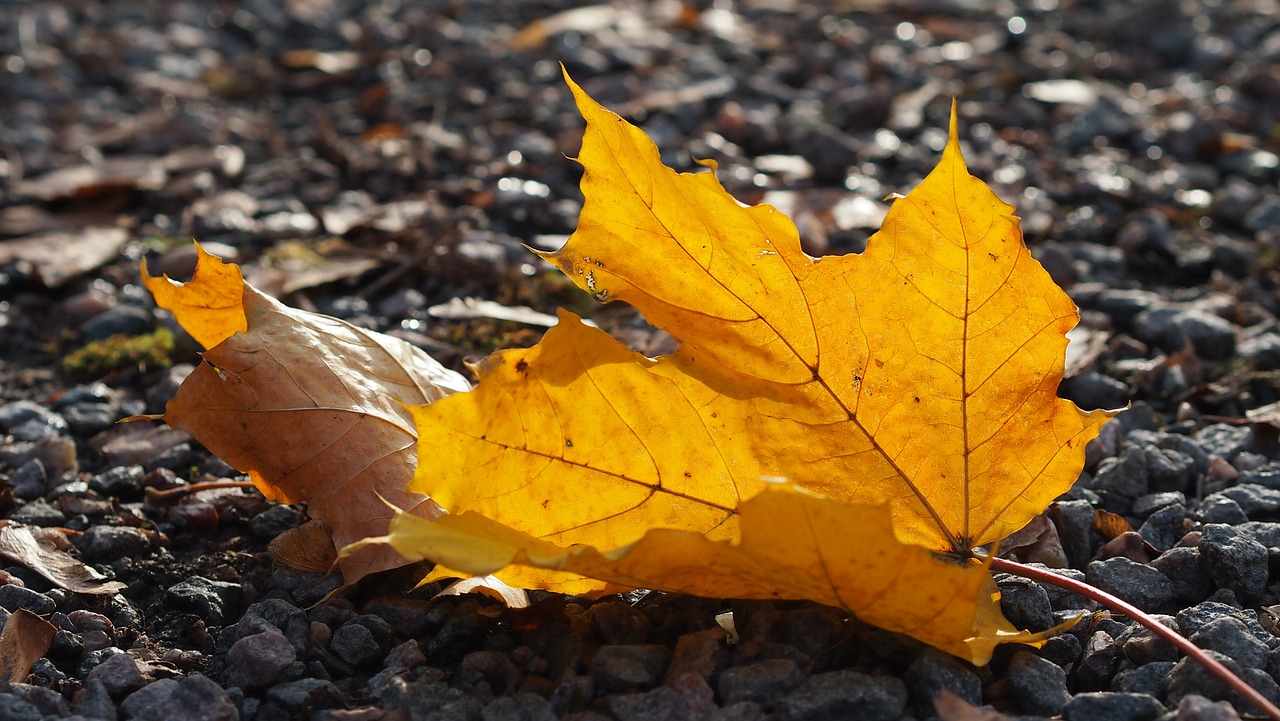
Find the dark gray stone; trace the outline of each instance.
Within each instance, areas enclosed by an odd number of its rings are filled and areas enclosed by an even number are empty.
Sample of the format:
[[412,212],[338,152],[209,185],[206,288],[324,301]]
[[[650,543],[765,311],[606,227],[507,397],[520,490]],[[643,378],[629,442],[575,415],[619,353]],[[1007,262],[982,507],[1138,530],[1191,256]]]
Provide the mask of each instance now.
[[1256,541],[1265,547],[1272,548],[1280,547],[1280,523],[1270,522],[1252,521],[1238,524],[1232,524],[1237,532],[1244,536]]
[[1139,314],[1134,321],[1135,333],[1139,339],[1155,345],[1168,352],[1176,352],[1189,342],[1201,358],[1219,360],[1231,357],[1235,349],[1237,329],[1234,325],[1222,318],[1200,309],[1183,307],[1166,307],[1146,310]]
[[60,526],[66,523],[66,514],[51,505],[44,498],[38,498],[21,506],[9,516],[8,520],[18,523],[35,526],[47,527]]
[[[674,688],[663,686],[642,693],[614,695],[607,698],[606,704],[613,717],[619,721],[682,721],[695,718],[704,718],[715,709],[714,703],[709,697],[704,704],[697,704]],[[712,696],[708,688],[708,697]]]
[[1145,694],[1098,692],[1089,692],[1076,695],[1065,707],[1062,717],[1067,721],[1146,721],[1156,718],[1164,712],[1164,707],[1157,699]]
[[1087,564],[1092,553],[1094,532],[1093,528],[1094,510],[1092,504],[1086,500],[1055,501],[1050,507],[1049,514],[1056,527],[1070,566],[1077,569],[1082,568]]
[[1062,667],[1037,655],[1024,651],[1018,651],[1011,660],[1007,672],[1007,681],[1014,698],[1025,713],[1043,716],[1054,716],[1060,714],[1070,698],[1066,683],[1066,673]]
[[721,701],[726,705],[746,701],[750,701],[760,704],[762,708],[772,709],[777,700],[794,690],[804,678],[804,674],[793,661],[786,659],[773,659],[750,665],[732,667],[721,672],[717,686]]
[[[192,721],[239,721],[240,716],[238,710],[225,690],[206,676],[196,673],[174,682],[170,679],[155,682],[132,694],[122,706],[133,721],[172,721],[177,718]],[[149,688],[169,681],[152,693],[139,697]]]
[[1053,608],[1048,594],[1042,585],[1032,580],[1006,574],[996,574],[995,578],[1001,594],[1001,609],[1004,614],[1016,627],[1033,631],[1042,631],[1054,626]]
[[1219,586],[1233,591],[1244,603],[1251,603],[1260,599],[1265,592],[1269,572],[1266,547],[1256,541],[1236,532],[1233,527],[1222,524],[1208,524],[1203,527],[1199,547],[1207,565],[1210,575]]
[[1201,556],[1199,549],[1193,546],[1179,546],[1166,551],[1152,561],[1151,565],[1174,584],[1174,594],[1180,606],[1202,602],[1213,589],[1213,580],[1208,573],[1208,567]]
[[315,678],[304,678],[296,681],[277,684],[268,689],[265,696],[266,700],[276,704],[290,711],[296,712],[305,708],[313,710],[338,707],[341,703],[343,695],[331,681]]
[[1186,533],[1186,509],[1180,504],[1173,504],[1161,508],[1150,515],[1142,524],[1138,530],[1139,535],[1152,546],[1162,551],[1172,548]]
[[46,407],[29,400],[17,400],[0,405],[0,431],[10,431],[19,426],[32,421],[54,428],[65,429],[66,425],[59,415]]
[[464,691],[450,687],[439,680],[442,676],[437,670],[434,674],[429,672],[421,678],[410,681],[403,678],[392,679],[382,690],[379,705],[383,708],[403,711],[412,719],[430,719],[434,721],[471,721],[478,716],[484,704]]
[[119,411],[114,405],[103,403],[92,403],[86,402],[65,407],[60,412],[66,421],[71,433],[80,437],[87,437],[108,429],[113,426],[120,417]]
[[652,624],[648,617],[638,609],[629,604],[616,601],[610,601],[594,605],[588,609],[584,615],[590,624],[591,628],[605,645],[617,645],[642,644],[648,641],[648,635]]
[[[1245,710],[1252,709],[1252,705],[1244,703],[1237,693],[1218,677],[1209,673],[1194,659],[1188,657],[1179,661],[1170,673],[1167,700],[1171,704],[1177,704],[1188,695],[1195,694],[1215,701],[1226,700]],[[1266,672],[1251,668],[1242,669],[1233,658],[1213,650],[1206,650],[1207,654],[1239,676],[1272,702],[1276,701],[1280,691],[1275,682]]]
[[355,668],[362,668],[370,665],[381,657],[385,650],[375,638],[373,632],[364,625],[348,622],[334,632],[329,648],[336,656]]
[[0,719],[7,721],[42,721],[44,714],[34,705],[13,693],[0,692]]
[[187,610],[214,625],[223,625],[228,611],[239,605],[242,593],[240,584],[211,580],[198,575],[177,583],[166,591],[166,600],[176,608]]
[[142,669],[134,658],[126,653],[121,653],[112,655],[96,666],[87,674],[87,680],[99,679],[113,698],[122,698],[144,686],[147,681]]
[[140,307],[126,304],[117,304],[88,320],[80,328],[82,340],[86,342],[104,339],[114,335],[140,335],[149,331],[153,321],[151,311]]
[[1242,341],[1237,347],[1237,354],[1256,369],[1262,371],[1268,371],[1280,369],[1280,335],[1272,332],[1265,332]]
[[664,646],[653,644],[638,645],[617,645],[600,647],[591,664],[591,676],[598,688],[606,692],[612,692],[652,688],[661,682],[670,658],[670,650]]
[[1124,557],[1115,557],[1090,563],[1086,571],[1086,579],[1090,584],[1115,595],[1151,613],[1167,613],[1176,610],[1176,591],[1173,583],[1158,570],[1147,564],[1138,563]]
[[480,711],[480,721],[556,721],[557,717],[550,703],[542,697],[532,693],[521,693],[514,697],[504,697],[496,698]]
[[888,676],[872,676],[849,670],[841,670],[813,675],[804,681],[800,687],[777,703],[774,716],[779,721],[822,721],[855,717],[861,721],[888,721],[899,718],[905,711],[908,697],[905,686],[900,679]]
[[131,465],[129,466],[116,466],[108,469],[94,476],[89,482],[90,489],[109,497],[130,497],[137,496],[141,490],[145,472],[141,465]]
[[1117,673],[1112,680],[1110,687],[1112,692],[1145,694],[1162,699],[1167,691],[1169,674],[1176,662],[1172,661],[1155,661],[1138,667],[1124,669]]
[[1254,638],[1265,644],[1273,643],[1274,637],[1262,627],[1256,617],[1256,613],[1215,601],[1209,600],[1177,612],[1176,618],[1180,634],[1189,638],[1210,622],[1223,617],[1232,617],[1242,622]]
[[147,535],[140,529],[124,526],[95,525],[88,528],[75,542],[84,558],[92,562],[110,562],[126,557],[137,557],[145,554],[151,545]]
[[1186,498],[1185,493],[1178,491],[1162,491],[1145,495],[1135,499],[1131,511],[1133,515],[1141,519],[1145,519],[1155,512],[1164,507],[1174,505],[1186,506]]
[[1224,701],[1215,702],[1195,694],[1185,695],[1178,703],[1176,721],[1240,721],[1240,717],[1234,708],[1228,703]]
[[1145,450],[1147,463],[1148,485],[1152,492],[1172,492],[1183,493],[1192,489],[1197,476],[1196,463],[1195,458],[1179,449],[1148,446]]
[[810,658],[816,658],[829,651],[836,642],[843,627],[843,623],[839,615],[834,609],[824,606],[808,606],[783,613],[776,621],[771,632],[777,640],[785,641]]
[[274,505],[250,519],[249,528],[253,535],[262,540],[269,540],[274,538],[285,531],[298,526],[305,520],[303,513],[294,507],[286,505]]
[[1237,485],[1223,490],[1209,497],[1221,496],[1235,501],[1249,518],[1255,520],[1262,520],[1262,517],[1280,510],[1280,490],[1268,488],[1260,485],[1247,483]]
[[0,607],[12,612],[22,608],[39,615],[48,615],[56,609],[56,602],[48,596],[25,587],[14,584],[0,585]]
[[1113,493],[1126,498],[1132,499],[1148,494],[1147,450],[1141,446],[1126,442],[1122,448],[1120,456],[1102,461],[1089,484],[1090,488],[1095,491]]
[[1196,509],[1192,515],[1194,519],[1202,523],[1212,523],[1232,525],[1238,525],[1246,522],[1250,519],[1239,503],[1227,496],[1218,493],[1206,497]]
[[970,704],[982,705],[982,684],[972,665],[963,662],[953,656],[934,649],[926,649],[908,667],[903,677],[916,716],[923,719],[935,716],[935,701],[945,688]]
[[520,671],[512,661],[509,654],[499,651],[484,650],[471,653],[464,657],[455,674],[452,682],[454,686],[469,691],[476,697],[508,695],[518,687],[523,677]]
[[1207,454],[1217,456],[1231,462],[1238,453],[1247,449],[1252,442],[1254,433],[1252,428],[1247,425],[1233,425],[1220,423],[1207,426],[1198,431],[1193,439]]
[[273,629],[282,632],[300,655],[306,651],[310,625],[301,609],[285,600],[277,598],[269,598],[249,606],[237,622],[224,629],[218,639],[218,650],[226,651],[241,638]]
[[77,714],[106,721],[117,721],[118,715],[116,705],[103,681],[99,679],[86,679],[76,700],[74,709]]
[[298,658],[294,648],[280,630],[270,629],[262,632],[243,637],[232,645],[226,657],[228,671],[227,682],[232,686],[247,688],[260,688],[272,684]]
[[1202,648],[1216,651],[1232,658],[1244,668],[1266,668],[1269,650],[1268,646],[1251,635],[1246,625],[1236,617],[1225,616],[1213,620],[1202,626],[1189,638],[1193,643]]
[[10,483],[14,488],[14,493],[19,499],[30,500],[40,499],[48,492],[49,480],[44,463],[39,458],[32,458],[21,463],[10,479]]
[[[1157,635],[1141,624],[1133,623],[1116,638],[1116,643],[1127,660],[1138,667],[1156,661],[1176,661],[1181,654],[1173,644]],[[1176,631],[1177,627],[1176,619],[1170,615],[1152,614],[1153,619],[1164,626]]]
[[1089,370],[1065,380],[1060,387],[1060,396],[1071,399],[1083,408],[1114,408],[1123,407],[1128,401],[1130,394],[1129,386],[1111,377],[1093,370]]

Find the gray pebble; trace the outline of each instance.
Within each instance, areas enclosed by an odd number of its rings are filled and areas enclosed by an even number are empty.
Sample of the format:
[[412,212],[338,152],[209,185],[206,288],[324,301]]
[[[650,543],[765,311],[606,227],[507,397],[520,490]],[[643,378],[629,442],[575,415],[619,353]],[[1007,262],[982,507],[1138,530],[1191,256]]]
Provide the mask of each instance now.
[[1123,670],[1116,674],[1111,683],[1110,688],[1113,692],[1145,694],[1157,698],[1163,698],[1167,691],[1170,672],[1175,665],[1175,661],[1155,661],[1137,667]]
[[[1175,661],[1181,656],[1173,644],[1157,635],[1141,624],[1133,623],[1116,638],[1116,642],[1125,658],[1134,665],[1141,666],[1156,661]],[[1176,619],[1172,616],[1160,614],[1152,614],[1152,618],[1159,623],[1173,630],[1177,628]]]
[[1145,519],[1155,512],[1164,507],[1177,504],[1182,506],[1186,506],[1186,498],[1184,493],[1176,491],[1163,491],[1145,495],[1135,499],[1131,512],[1136,517]]
[[[206,676],[197,673],[178,680],[166,679],[152,683],[129,696],[122,705],[122,709],[128,714],[132,721],[171,721],[178,718],[187,721],[239,721],[239,712],[226,691]],[[158,684],[164,684],[151,693],[140,695]]]
[[8,517],[10,521],[29,525],[47,527],[63,525],[66,521],[66,515],[60,510],[51,505],[42,498],[38,498],[21,506]]
[[47,615],[53,613],[57,609],[54,600],[43,594],[28,588],[14,584],[6,584],[0,587],[0,606],[11,612],[21,609],[25,609],[39,615]]
[[1189,637],[1214,620],[1226,616],[1236,618],[1242,622],[1254,638],[1266,644],[1271,643],[1274,637],[1258,623],[1256,613],[1211,600],[1180,610],[1176,617],[1179,632],[1184,636]]
[[1054,625],[1053,610],[1048,593],[1041,584],[1031,580],[1006,574],[996,574],[995,578],[1001,594],[1001,609],[1007,619],[1017,627],[1033,631],[1046,630]]
[[1150,490],[1161,493],[1170,492],[1182,493],[1193,489],[1197,474],[1197,463],[1194,457],[1179,449],[1147,446],[1145,449],[1147,462],[1148,484]]
[[1150,515],[1141,525],[1138,530],[1139,535],[1146,541],[1160,551],[1171,549],[1186,533],[1186,509],[1180,503],[1163,507]]
[[106,721],[117,721],[118,714],[116,705],[103,681],[99,679],[86,679],[76,700],[74,709],[77,714]]
[[126,653],[119,653],[111,656],[93,668],[88,674],[86,680],[92,680],[96,679],[102,682],[110,695],[114,698],[120,699],[144,686],[147,680],[136,659]]
[[90,488],[105,496],[112,497],[132,497],[140,493],[145,472],[142,466],[137,465],[117,466],[109,469],[93,477],[89,482]]
[[496,696],[508,695],[517,688],[523,676],[506,652],[483,650],[466,654],[453,678],[453,686],[467,690],[478,696],[484,695],[481,683],[485,686],[489,695]]
[[232,686],[247,688],[260,688],[272,684],[298,658],[294,647],[279,630],[272,629],[243,637],[232,645],[225,658],[228,670],[227,683]]
[[1270,522],[1252,521],[1233,525],[1234,529],[1241,535],[1254,540],[1268,548],[1280,547],[1280,523]]
[[725,705],[746,701],[750,701],[760,704],[762,708],[771,709],[776,701],[796,688],[804,678],[803,672],[790,659],[773,659],[750,665],[732,667],[721,672],[717,686],[720,698]]
[[43,462],[37,458],[32,458],[22,463],[13,474],[9,482],[14,488],[14,493],[17,498],[26,500],[39,499],[48,492],[48,476]]
[[1224,701],[1215,702],[1195,694],[1187,694],[1178,703],[1176,721],[1240,721],[1239,715],[1231,705]]
[[294,507],[286,505],[272,505],[271,507],[253,517],[249,522],[249,528],[255,537],[264,540],[271,540],[283,532],[298,526],[305,520],[303,513]]
[[1212,523],[1232,525],[1238,525],[1246,522],[1250,519],[1239,503],[1227,496],[1217,493],[1207,497],[1201,502],[1192,515],[1194,519],[1202,523]]
[[266,700],[292,711],[296,711],[306,708],[314,709],[333,708],[339,705],[342,695],[338,688],[331,681],[315,678],[305,678],[295,681],[274,685],[266,691]]
[[7,721],[42,721],[44,715],[37,707],[13,693],[0,693],[0,719]]
[[1265,668],[1268,661],[1269,651],[1268,646],[1252,636],[1243,622],[1231,616],[1225,616],[1213,620],[1204,625],[1190,637],[1191,642],[1202,648],[1213,650],[1232,658],[1244,668]]
[[1232,461],[1237,454],[1247,449],[1253,440],[1253,430],[1250,426],[1244,425],[1238,426],[1220,423],[1204,427],[1194,436],[1194,440],[1207,454],[1218,456],[1228,461]]
[[542,697],[532,693],[521,693],[514,697],[504,697],[496,698],[480,711],[480,721],[556,721],[557,717],[550,703]]
[[223,625],[228,608],[238,605],[242,591],[239,584],[211,580],[200,576],[194,576],[170,587],[166,592],[166,600],[175,607],[189,611],[213,625]]
[[1145,694],[1098,692],[1088,692],[1075,695],[1065,707],[1062,717],[1067,721],[1147,721],[1161,715],[1164,711],[1164,707],[1157,699]]
[[1126,404],[1131,393],[1128,385],[1091,369],[1085,372],[1067,379],[1062,384],[1059,391],[1060,396],[1071,399],[1082,408],[1119,408]]
[[1199,548],[1183,546],[1173,548],[1163,553],[1151,562],[1151,566],[1157,569],[1172,582],[1176,599],[1180,605],[1199,603],[1213,590],[1213,582]]
[[66,426],[65,421],[56,413],[42,405],[29,400],[17,400],[0,405],[0,430],[7,432],[23,424],[34,421],[40,424],[65,430]]
[[[451,720],[472,719],[478,715],[482,706],[481,702],[465,692],[451,687],[440,681],[442,673],[434,670],[411,682],[398,678],[392,679],[382,690],[379,705],[384,708],[403,711],[412,718]],[[331,683],[326,682],[325,693],[336,694],[337,690]],[[317,679],[304,679],[294,684],[314,683]],[[277,686],[267,693],[269,699],[281,686]],[[297,699],[299,704],[308,700],[304,697]]]
[[334,632],[329,648],[338,658],[356,668],[361,668],[369,665],[381,657],[385,649],[380,646],[371,631],[366,626],[349,621]]
[[1140,340],[1157,346],[1167,352],[1176,352],[1189,342],[1201,358],[1220,360],[1228,358],[1234,353],[1236,341],[1236,327],[1228,321],[1204,310],[1182,307],[1166,307],[1147,310],[1139,314],[1134,321],[1135,333]]
[[934,649],[925,649],[908,667],[903,677],[912,706],[918,718],[929,718],[935,715],[935,702],[943,690],[950,691],[972,705],[982,705],[982,684],[972,665],[963,662],[953,656]]
[[1242,341],[1237,348],[1237,354],[1255,368],[1261,371],[1268,371],[1280,369],[1280,333],[1266,332]]
[[80,328],[80,338],[86,342],[100,340],[119,334],[133,336],[140,335],[149,331],[153,322],[152,311],[137,306],[126,304],[119,304],[111,307],[85,322]]
[[1269,572],[1266,547],[1256,541],[1236,532],[1231,526],[1220,524],[1206,524],[1203,529],[1199,547],[1207,565],[1210,575],[1219,586],[1234,591],[1243,602],[1250,603],[1260,599],[1265,592]]
[[1147,564],[1137,563],[1123,556],[1091,562],[1086,569],[1086,579],[1090,584],[1115,595],[1151,613],[1163,613],[1175,610],[1176,591],[1173,583],[1158,570]]
[[584,614],[592,629],[605,645],[629,644],[642,644],[648,641],[648,634],[652,624],[648,617],[640,610],[629,604],[616,601],[608,601],[591,606]]
[[663,686],[645,692],[633,694],[623,694],[607,697],[606,704],[613,717],[619,721],[683,721],[694,718],[703,718],[716,708],[709,698],[706,704],[696,704],[672,687]]
[[237,622],[224,629],[218,639],[218,649],[227,650],[237,641],[247,636],[274,629],[283,633],[299,654],[305,651],[310,628],[307,619],[301,609],[285,600],[277,598],[269,598],[250,605]]
[[1249,519],[1262,520],[1262,517],[1280,510],[1280,490],[1268,488],[1257,484],[1243,483],[1223,490],[1209,497],[1219,496],[1229,498],[1237,503]]
[[651,688],[661,682],[670,658],[670,650],[660,645],[647,644],[643,645],[617,645],[600,647],[591,664],[591,676],[599,689],[606,692]]
[[1129,499],[1133,499],[1148,494],[1147,450],[1137,444],[1125,443],[1119,457],[1105,459],[1098,467],[1089,486],[1092,490],[1113,493]]
[[125,557],[143,556],[150,546],[150,541],[147,535],[140,529],[124,526],[93,525],[74,541],[85,559],[92,562],[109,562]]
[[801,686],[778,702],[774,716],[779,721],[817,721],[821,719],[856,718],[860,721],[886,721],[899,718],[906,710],[907,692],[902,680],[889,676],[872,676],[849,670],[841,670],[812,675]]
[[1025,713],[1046,716],[1053,716],[1059,714],[1071,698],[1066,685],[1066,674],[1062,667],[1037,655],[1024,651],[1018,651],[1008,665],[1007,680],[1015,699]]
[[160,679],[150,683],[129,695],[120,705],[120,709],[127,718],[137,718],[153,709],[158,707],[178,688],[178,681],[174,679]]
[[83,402],[61,408],[60,413],[64,418],[71,433],[80,437],[88,437],[112,427],[119,418],[120,414],[116,407],[110,404],[97,402]]

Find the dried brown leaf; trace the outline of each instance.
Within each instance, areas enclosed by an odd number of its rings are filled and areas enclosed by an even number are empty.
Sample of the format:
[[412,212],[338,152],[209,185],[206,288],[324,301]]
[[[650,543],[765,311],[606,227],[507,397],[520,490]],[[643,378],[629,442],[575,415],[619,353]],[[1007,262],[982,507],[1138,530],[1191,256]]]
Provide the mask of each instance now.
[[34,663],[47,652],[57,631],[55,626],[33,613],[25,609],[18,609],[6,621],[0,634],[0,687],[6,687],[10,684],[22,682],[29,674]]

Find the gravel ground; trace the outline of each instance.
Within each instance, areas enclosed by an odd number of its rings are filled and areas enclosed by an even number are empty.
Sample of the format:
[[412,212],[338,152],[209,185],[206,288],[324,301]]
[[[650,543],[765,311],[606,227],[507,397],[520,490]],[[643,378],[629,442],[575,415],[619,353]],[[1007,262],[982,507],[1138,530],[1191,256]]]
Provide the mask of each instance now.
[[[155,491],[238,475],[181,434],[113,423],[126,414],[160,411],[195,359],[195,348],[137,285],[138,260],[178,276],[192,268],[191,236],[245,267],[252,282],[290,302],[409,339],[451,365],[539,337],[536,324],[446,316],[450,300],[470,297],[547,312],[567,304],[651,354],[671,346],[624,308],[594,306],[520,246],[556,247],[573,228],[582,203],[573,162],[583,126],[559,77],[560,60],[594,97],[642,125],[678,170],[713,157],[728,188],[746,202],[773,202],[794,217],[810,254],[858,252],[882,219],[886,194],[910,190],[933,165],[944,142],[949,96],[957,95],[970,168],[1017,207],[1032,251],[1083,309],[1062,393],[1088,408],[1134,404],[1090,446],[1086,473],[1038,527],[1048,535],[1013,553],[1059,566],[1152,612],[1235,667],[1266,696],[1280,700],[1279,600],[1271,584],[1280,562],[1280,293],[1280,4],[1273,0],[1018,3],[1002,0],[622,2],[564,15],[568,2],[21,2],[0,0],[0,372],[0,517],[29,526],[68,529],[72,553],[128,587],[115,596],[66,592],[19,563],[0,570],[0,620],[25,607],[61,629],[27,681],[0,692],[0,718],[185,719],[617,719],[929,719],[940,688],[1022,719],[1232,719],[1247,708],[1201,670],[1127,620],[1100,614],[1037,651],[1007,646],[981,669],[813,604],[737,602],[640,593],[596,601],[540,595],[530,609],[511,612],[484,598],[434,598],[438,585],[410,592],[421,568],[383,574],[332,600],[338,578],[273,567],[265,543],[306,516],[243,489],[208,491],[168,504]],[[1044,629],[1089,603],[1028,581],[1001,578],[1006,615],[1025,628]],[[1136,532],[1101,534],[1094,521],[1096,508],[1120,515]],[[715,616],[731,610],[740,639],[731,645]]]

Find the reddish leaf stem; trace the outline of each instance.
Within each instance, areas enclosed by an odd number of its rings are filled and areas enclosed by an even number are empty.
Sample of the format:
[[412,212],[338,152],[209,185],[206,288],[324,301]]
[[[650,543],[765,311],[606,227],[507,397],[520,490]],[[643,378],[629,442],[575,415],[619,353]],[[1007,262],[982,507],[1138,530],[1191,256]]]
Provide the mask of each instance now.
[[200,482],[164,490],[145,488],[145,498],[147,503],[153,505],[162,505],[175,502],[186,496],[200,492],[210,490],[239,488],[244,489],[254,488],[254,484],[250,481],[222,481],[214,481]]
[[998,557],[988,556],[982,560],[990,563],[990,569],[1049,584],[1091,599],[1115,611],[1130,617],[1192,658],[1271,718],[1280,721],[1280,709],[1228,668],[1172,629],[1160,623],[1150,615],[1118,597],[1087,584],[1055,573]]

